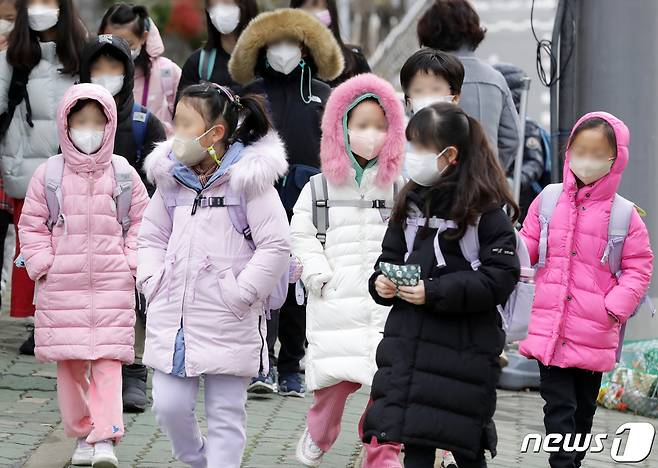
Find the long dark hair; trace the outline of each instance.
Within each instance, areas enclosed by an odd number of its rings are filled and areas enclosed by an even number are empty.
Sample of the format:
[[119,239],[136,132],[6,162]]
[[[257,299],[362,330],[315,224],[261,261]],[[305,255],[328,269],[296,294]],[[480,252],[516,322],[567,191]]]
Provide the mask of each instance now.
[[[59,19],[56,25],[56,51],[58,58],[62,65],[61,73],[73,75],[79,73],[81,52],[87,38],[87,31],[72,0],[59,0]],[[9,37],[9,44],[7,52],[7,61],[13,68],[30,71],[41,61],[41,50],[38,32],[30,29],[27,9],[29,0],[17,0],[16,6],[17,12],[15,27]]]
[[[458,153],[455,165],[449,166],[435,185],[430,188],[423,210],[426,218],[431,218],[431,201],[448,192],[453,193],[453,201],[450,217],[458,226],[453,238],[461,239],[469,225],[473,225],[479,216],[486,212],[507,205],[513,214],[514,222],[518,217],[519,209],[511,194],[504,172],[488,141],[485,133],[478,121],[468,115],[458,106],[448,103],[438,103],[427,107],[414,115],[410,121],[406,131],[407,140],[426,146],[435,147],[440,150],[452,146],[456,148]],[[393,220],[403,224],[407,216],[407,194],[420,186],[411,181],[401,192],[394,209]]]
[[260,95],[250,94],[242,96],[234,95],[228,88],[211,83],[204,83],[189,86],[183,90],[179,102],[184,99],[189,99],[191,104],[203,117],[208,124],[216,123],[220,118],[228,125],[224,142],[227,146],[237,141],[241,142],[245,145],[249,145],[266,135],[273,127],[266,110],[264,98]]
[[[250,21],[259,14],[258,6],[256,0],[236,0],[235,3],[240,9],[241,14],[239,23],[234,33],[238,38]],[[205,0],[206,12],[205,10],[208,37],[206,42],[204,45],[204,50],[221,49],[221,34],[214,25],[207,10],[209,5],[209,0]]]
[[[99,29],[99,35],[105,33],[106,28],[110,25],[115,25],[123,27],[132,23],[132,30],[135,35],[140,38],[150,29],[150,17],[147,8],[141,5],[137,5],[126,3],[117,3],[108,9],[102,19]],[[134,62],[136,68],[140,68],[145,76],[149,76],[151,69],[151,58],[148,54],[145,44],[141,49],[140,53]]]

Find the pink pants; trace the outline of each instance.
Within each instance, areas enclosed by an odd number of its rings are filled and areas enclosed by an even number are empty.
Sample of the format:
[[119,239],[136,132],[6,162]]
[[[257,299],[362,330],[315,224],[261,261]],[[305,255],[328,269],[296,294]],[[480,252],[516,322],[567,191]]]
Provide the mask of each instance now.
[[71,360],[57,362],[57,396],[63,425],[67,436],[76,438],[85,437],[88,443],[93,444],[100,441],[112,439],[118,442],[124,433],[122,395],[122,384],[121,361],[101,359],[93,361]]
[[[312,439],[323,452],[328,452],[336,441],[341,429],[341,422],[347,398],[362,386],[357,383],[344,381],[340,383],[314,392],[314,402],[307,415],[307,425]],[[401,468],[399,457],[401,445],[392,443],[379,444],[375,437],[370,442],[364,445],[366,455],[363,468]],[[365,411],[359,422],[358,429],[359,437],[363,438],[363,426]],[[368,406],[372,403],[368,401]]]

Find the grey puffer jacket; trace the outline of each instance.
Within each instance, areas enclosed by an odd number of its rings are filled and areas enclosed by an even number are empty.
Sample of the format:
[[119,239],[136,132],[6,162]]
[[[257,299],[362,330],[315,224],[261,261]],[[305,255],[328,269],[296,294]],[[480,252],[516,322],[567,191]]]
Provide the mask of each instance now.
[[[56,116],[58,104],[62,96],[77,80],[77,76],[64,75],[59,72],[62,67],[57,55],[54,41],[40,43],[42,56],[41,60],[30,72],[27,88],[32,114],[33,127],[29,126],[26,120],[26,105],[25,100],[17,107],[8,131],[0,146],[0,157],[5,190],[9,196],[19,199],[25,198],[29,181],[39,165],[49,157],[58,153],[59,141],[56,123]],[[6,61],[6,52],[1,52],[0,57],[0,113],[6,112],[8,103],[8,90],[10,85],[13,69]]]
[[518,115],[513,101],[511,92],[503,76],[491,66],[475,56],[472,50],[463,48],[453,52],[462,62],[465,70],[465,76],[459,104],[462,109],[482,124],[493,148],[497,153],[504,170],[507,171],[513,163],[520,140],[520,124]]

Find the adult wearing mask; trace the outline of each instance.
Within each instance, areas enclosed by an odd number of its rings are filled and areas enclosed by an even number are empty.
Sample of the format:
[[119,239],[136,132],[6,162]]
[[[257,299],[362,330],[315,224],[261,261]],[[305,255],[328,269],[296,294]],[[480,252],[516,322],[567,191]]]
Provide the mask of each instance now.
[[[302,189],[313,175],[319,172],[320,160],[321,118],[331,89],[325,82],[335,80],[343,71],[343,58],[340,47],[329,30],[312,15],[298,9],[280,9],[260,15],[249,24],[236,44],[229,66],[231,76],[240,85],[246,86],[245,92],[265,95],[276,128],[286,146],[290,168],[287,176],[276,185],[289,218]],[[289,291],[287,301],[279,313],[273,312],[268,324],[268,343],[271,363],[269,376],[261,376],[252,385],[250,391],[277,392],[277,373],[273,370],[278,363],[278,389],[280,394],[303,397],[305,393],[300,374],[300,362],[305,352],[305,307],[298,305],[294,285]],[[275,360],[274,347],[277,335],[281,343],[280,355]]]
[[300,8],[314,15],[332,32],[342,51],[345,63],[344,70],[339,77],[326,83],[333,88],[354,76],[364,73],[369,73],[371,69],[363,52],[359,46],[344,43],[341,34],[339,25],[340,21],[335,0],[290,0],[290,8]]
[[517,112],[513,102],[511,93],[504,78],[491,66],[475,56],[474,52],[485,36],[486,31],[480,24],[479,17],[468,0],[436,0],[418,22],[417,33],[420,45],[453,53],[463,62],[465,74],[459,106],[481,123],[493,148],[497,153],[499,160],[505,171],[512,165],[520,142],[520,124]]
[[191,85],[206,81],[229,87],[236,92],[240,90],[238,85],[232,78],[228,70],[228,64],[239,37],[250,21],[258,15],[258,6],[256,0],[205,0],[207,30],[208,38],[203,47],[195,51],[185,62],[179,86],[178,94],[180,95],[185,88]]
[[[49,157],[58,153],[59,139],[55,123],[58,103],[64,94],[76,81],[79,70],[81,49],[85,42],[87,33],[72,0],[18,0],[16,23],[10,35],[8,50],[0,54],[0,156],[5,192],[14,199],[14,224],[18,223],[29,182],[36,169]],[[29,278],[25,269],[14,267],[12,275],[11,307],[10,311],[11,317],[30,317],[34,315],[34,283]],[[33,329],[19,351],[24,354],[34,354],[34,335]],[[21,249],[17,235],[17,256]]]
[[135,63],[133,95],[136,102],[149,109],[163,124],[168,136],[173,136],[172,125],[176,95],[181,76],[181,70],[179,66],[169,59],[163,56],[165,50],[162,38],[156,25],[150,17],[147,9],[143,6],[124,3],[118,3],[109,8],[102,19],[98,34],[111,34],[121,37],[128,42],[131,56]]
[[[158,142],[166,140],[165,130],[158,118],[140,105],[135,106],[133,94],[133,79],[135,68],[128,43],[120,37],[111,35],[102,35],[91,40],[83,50],[81,58],[80,77],[81,82],[98,84],[106,88],[114,97],[117,109],[117,126],[114,143],[114,154],[123,156],[135,168],[149,190],[151,195],[155,188],[146,181],[143,165],[145,157],[152,152]],[[122,366],[123,394],[123,402],[124,410],[132,412],[143,412],[148,404],[146,391],[147,369],[140,361],[144,349],[145,331],[145,316],[141,307],[143,300],[137,302],[138,319],[135,323],[135,364]]]

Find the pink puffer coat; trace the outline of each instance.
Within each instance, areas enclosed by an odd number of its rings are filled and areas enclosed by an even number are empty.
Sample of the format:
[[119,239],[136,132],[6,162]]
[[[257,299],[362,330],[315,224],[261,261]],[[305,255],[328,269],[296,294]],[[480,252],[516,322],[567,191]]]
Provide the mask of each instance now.
[[[653,258],[647,230],[639,215],[634,211],[622,254],[622,273],[619,280],[611,273],[607,262],[601,262],[608,240],[608,228],[611,206],[629,157],[629,131],[623,122],[608,113],[594,112],[584,116],[576,123],[575,128],[583,121],[597,117],[605,119],[614,129],[617,142],[617,156],[610,174],[588,186],[578,189],[575,177],[569,168],[570,155],[567,150],[564,171],[564,190],[553,213],[549,230],[546,268],[538,268],[536,280],[537,288],[528,336],[520,345],[520,352],[527,357],[535,358],[544,364],[566,368],[573,367],[595,371],[608,371],[614,368],[621,324],[629,318],[645,295],[651,279]],[[538,197],[531,206],[521,234],[528,247],[533,264],[538,261],[540,230]]]
[[[148,319],[143,363],[164,373],[172,373],[176,335],[182,325],[184,337],[185,374],[190,377],[206,374],[224,374],[248,377],[256,376],[260,370],[267,372],[266,320],[263,314],[263,303],[289,266],[289,229],[287,217],[273,183],[286,173],[288,167],[283,142],[272,132],[245,148],[238,142],[229,148],[217,173],[204,188],[199,188],[198,177],[175,160],[171,154],[172,140],[160,144],[144,163],[147,176],[158,187],[145,213],[139,240],[138,286],[146,296]],[[191,207],[199,189],[202,197],[225,197],[229,183],[234,196],[246,197],[246,216],[256,248],[255,253],[243,234],[234,229],[227,207]]]
[[140,67],[135,70],[134,86],[133,91],[135,102],[141,104],[149,109],[162,123],[168,136],[173,136],[173,128],[172,124],[176,95],[182,71],[177,64],[162,55],[165,50],[161,35],[153,20],[150,20],[150,28],[145,46],[148,54],[151,59],[151,68],[147,91],[148,95],[144,97],[145,77]]
[[[136,171],[133,175],[132,205],[129,214],[132,223],[125,239],[116,216],[116,206],[113,197],[116,184],[111,161],[117,121],[115,100],[104,88],[90,83],[71,87],[60,103],[57,121],[60,143],[65,162],[61,188],[62,192],[61,218],[51,233],[46,226],[49,215],[45,193],[45,163],[40,166],[31,180],[19,224],[21,248],[30,277],[38,282],[35,322],[36,358],[43,361],[114,359],[130,363],[134,358],[134,276],[136,269],[136,240],[142,215],[148,201],[147,192]],[[100,102],[108,119],[101,149],[91,156],[79,152],[70,140],[67,119],[70,109],[81,99],[91,99]]]

